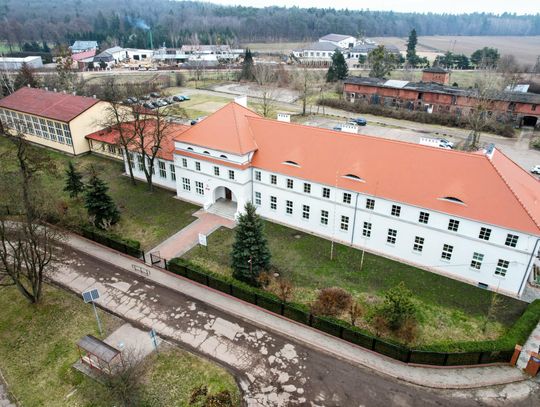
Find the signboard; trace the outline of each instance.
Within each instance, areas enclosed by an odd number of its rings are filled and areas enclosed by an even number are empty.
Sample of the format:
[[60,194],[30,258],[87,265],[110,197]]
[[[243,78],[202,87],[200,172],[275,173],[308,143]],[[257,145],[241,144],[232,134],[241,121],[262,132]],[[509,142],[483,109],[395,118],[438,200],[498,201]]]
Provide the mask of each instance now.
[[82,294],[84,302],[87,303],[92,302],[100,298],[100,295],[98,290],[97,289],[93,289],[83,292]]
[[198,240],[200,245],[205,246],[207,246],[207,236],[203,234],[199,233],[198,236]]

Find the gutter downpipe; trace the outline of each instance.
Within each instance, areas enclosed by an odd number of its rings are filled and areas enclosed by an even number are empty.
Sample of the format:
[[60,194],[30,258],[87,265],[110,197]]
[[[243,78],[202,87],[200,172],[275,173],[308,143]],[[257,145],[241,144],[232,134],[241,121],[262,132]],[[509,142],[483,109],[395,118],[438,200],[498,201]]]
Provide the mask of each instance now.
[[350,241],[351,247],[353,244],[355,228],[357,213],[357,207],[359,195],[358,191],[356,194],[354,212],[353,221],[351,237],[351,243]]
[[540,238],[537,238],[534,248],[528,263],[527,270],[529,270],[524,276],[520,285],[520,287],[518,291],[518,296],[521,297],[523,289],[524,289],[524,284],[529,277],[531,272],[532,272],[533,267],[531,267],[531,263],[532,263],[534,257],[538,250],[538,246],[540,242]]

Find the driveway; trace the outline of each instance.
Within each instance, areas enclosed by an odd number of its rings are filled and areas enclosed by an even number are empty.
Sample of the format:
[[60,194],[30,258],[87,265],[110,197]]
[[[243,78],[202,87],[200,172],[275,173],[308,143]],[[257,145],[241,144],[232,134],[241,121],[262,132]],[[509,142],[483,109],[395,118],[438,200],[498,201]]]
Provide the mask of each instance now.
[[155,328],[160,334],[197,353],[215,360],[229,368],[237,377],[243,391],[246,405],[251,406],[397,406],[450,406],[503,405],[511,401],[513,405],[533,407],[537,403],[536,385],[529,381],[494,388],[462,391],[433,390],[407,384],[372,371],[335,358],[317,349],[312,349],[287,338],[229,315],[198,300],[177,292],[169,288],[150,283],[139,277],[81,252],[66,248],[66,255],[70,262],[55,274],[54,280],[73,291],[80,292],[91,287],[99,288],[103,296],[97,303],[102,307],[145,329]]

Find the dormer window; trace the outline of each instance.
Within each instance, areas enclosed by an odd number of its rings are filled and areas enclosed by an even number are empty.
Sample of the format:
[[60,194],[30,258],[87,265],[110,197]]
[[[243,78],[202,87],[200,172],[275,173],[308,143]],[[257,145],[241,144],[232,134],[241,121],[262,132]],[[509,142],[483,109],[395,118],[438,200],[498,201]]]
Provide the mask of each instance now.
[[229,158],[227,156],[222,154],[221,156],[220,154],[220,158],[227,159]]
[[192,151],[193,151],[195,150],[191,147],[187,147],[187,150]]
[[210,153],[209,152],[205,150],[205,151],[202,152],[205,154],[210,155]]
[[463,205],[465,205],[465,202],[460,199],[456,197],[450,196],[446,196],[438,199],[446,201]]
[[365,180],[358,176],[354,174],[347,174],[342,177],[345,178],[356,181],[362,182],[366,182]]
[[281,164],[289,165],[291,166],[298,167],[299,169],[300,165],[299,164],[293,161],[288,160],[286,161],[285,161]]

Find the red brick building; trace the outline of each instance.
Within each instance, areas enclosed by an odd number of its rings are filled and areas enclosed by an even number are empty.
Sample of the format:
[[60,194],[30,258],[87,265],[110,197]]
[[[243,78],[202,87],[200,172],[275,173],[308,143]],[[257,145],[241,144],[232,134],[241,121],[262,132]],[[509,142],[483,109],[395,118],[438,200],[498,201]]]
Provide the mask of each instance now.
[[[344,81],[344,97],[351,102],[362,102],[390,107],[421,111],[443,113],[461,116],[468,115],[478,104],[476,90],[447,86],[450,73],[439,68],[432,68],[424,71],[423,79],[429,79],[430,81],[413,82],[362,77],[350,77]],[[500,122],[512,122],[519,126],[525,126],[540,127],[540,94],[527,92],[502,92],[498,97],[493,97],[488,115],[494,115]]]

